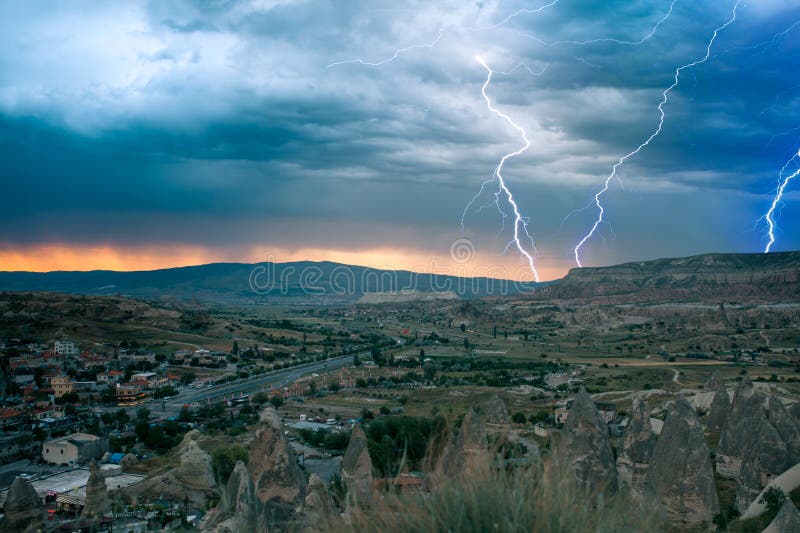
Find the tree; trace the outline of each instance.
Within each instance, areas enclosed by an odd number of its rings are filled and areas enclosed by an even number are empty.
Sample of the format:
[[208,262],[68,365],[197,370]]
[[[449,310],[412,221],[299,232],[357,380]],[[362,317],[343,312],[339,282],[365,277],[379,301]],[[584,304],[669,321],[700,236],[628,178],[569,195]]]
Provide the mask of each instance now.
[[371,348],[371,354],[373,361],[377,364],[381,365],[382,361],[382,354],[379,347],[377,345],[373,345]]
[[117,427],[123,426],[129,422],[130,418],[128,414],[125,409],[120,409],[116,412],[115,416]]
[[512,421],[517,424],[524,424],[526,421],[526,417],[524,413],[520,412],[515,412],[512,417]]
[[492,334],[495,339],[497,338],[497,325],[493,326],[493,332]]
[[105,426],[109,426],[113,424],[116,418],[114,414],[110,412],[106,412],[102,413],[100,418],[101,420]]
[[332,392],[338,392],[341,388],[341,384],[340,386],[339,382],[334,381],[328,385],[328,389]]
[[786,498],[786,495],[781,488],[773,486],[768,489],[758,502],[766,505],[768,513],[775,515],[781,508]]
[[217,447],[212,453],[212,467],[218,483],[223,486],[228,480],[238,461],[242,461],[246,464],[249,458],[247,450],[241,446],[235,445],[224,447]]
[[461,323],[460,325],[460,329],[463,334],[466,330],[466,326],[465,323]]
[[422,348],[420,348],[419,357],[419,362],[420,366],[423,366],[424,365],[425,353],[424,349]]
[[311,380],[309,384],[309,393],[312,395],[316,394],[317,390],[317,386],[315,381],[313,380]]
[[357,353],[353,355],[353,366],[356,367],[360,365],[359,357]]
[[137,410],[136,415],[137,420],[141,420],[148,421],[150,416],[150,412],[149,409],[142,407]]
[[269,401],[273,406],[276,410],[284,404],[284,400],[281,396],[277,395],[274,395],[270,397]]
[[187,423],[192,421],[192,415],[190,410],[187,405],[182,406],[177,419],[181,422]]
[[239,354],[239,346],[237,341],[234,341],[232,347],[231,353],[234,355],[238,356]]
[[182,375],[180,379],[180,383],[185,386],[190,384],[196,380],[197,379],[196,375],[192,372],[188,372],[183,375]]
[[263,405],[265,403],[269,400],[268,395],[263,392],[256,392],[251,398],[251,402],[259,406]]

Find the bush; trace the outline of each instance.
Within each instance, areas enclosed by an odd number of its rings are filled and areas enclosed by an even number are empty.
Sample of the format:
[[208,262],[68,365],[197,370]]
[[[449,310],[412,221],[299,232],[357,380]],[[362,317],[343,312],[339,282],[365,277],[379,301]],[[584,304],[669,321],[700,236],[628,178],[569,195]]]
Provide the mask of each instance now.
[[235,467],[237,461],[242,461],[247,463],[249,458],[247,450],[240,446],[236,445],[231,446],[215,448],[212,454],[212,467],[219,485],[224,485],[228,480]]
[[510,471],[502,470],[483,470],[462,479],[444,481],[429,493],[387,494],[383,500],[366,511],[355,510],[346,524],[339,515],[330,516],[321,529],[331,531],[378,531],[385,533],[412,531],[456,531],[470,533],[492,531],[503,532],[534,531],[542,533],[570,532],[587,533],[615,533],[621,531],[665,531],[669,530],[655,503],[648,501],[638,501],[621,494],[601,496],[587,492],[579,488],[572,475],[564,469],[554,468],[547,475],[534,468]]
[[765,505],[768,513],[774,515],[780,510],[786,498],[786,494],[778,487],[773,486],[768,489],[758,502]]

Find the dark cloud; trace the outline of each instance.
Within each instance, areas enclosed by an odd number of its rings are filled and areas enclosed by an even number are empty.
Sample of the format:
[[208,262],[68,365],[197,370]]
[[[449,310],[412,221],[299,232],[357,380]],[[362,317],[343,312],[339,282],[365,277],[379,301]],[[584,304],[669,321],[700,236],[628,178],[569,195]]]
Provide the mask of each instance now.
[[[524,7],[521,3],[337,2],[254,0],[242,1],[106,4],[5,3],[0,9],[0,185],[8,201],[0,213],[0,242],[175,242],[223,244],[364,247],[387,244],[438,251],[457,232],[461,211],[504,154],[521,146],[517,133],[488,111],[479,91],[486,74],[473,57],[481,54],[497,72],[488,92],[496,105],[526,127],[533,146],[523,156],[510,161],[505,171],[544,257],[564,260],[595,216],[591,208],[561,220],[574,209],[586,206],[617,158],[635,148],[658,124],[657,105],[677,66],[702,57],[711,32],[728,18],[734,2],[676,2],[673,14],[642,45],[620,44],[601,39],[639,41],[669,10],[670,1],[607,2],[563,0],[537,14],[522,13],[500,27],[491,27]],[[711,251],[758,251],[765,227],[752,225],[768,207],[779,169],[800,145],[800,23],[800,9],[774,0],[739,7],[738,21],[719,35],[708,62],[684,72],[665,109],[667,116],[661,136],[619,170],[624,188],[615,183],[607,194],[609,223],[586,250],[589,263],[600,263]],[[489,208],[467,218],[467,231],[485,247],[503,249],[504,240],[493,240],[502,220]],[[776,250],[800,247],[797,195],[788,195]],[[412,48],[380,67],[351,63],[327,67],[332,62],[355,59],[378,63],[400,48],[432,42],[441,33],[437,46]]]

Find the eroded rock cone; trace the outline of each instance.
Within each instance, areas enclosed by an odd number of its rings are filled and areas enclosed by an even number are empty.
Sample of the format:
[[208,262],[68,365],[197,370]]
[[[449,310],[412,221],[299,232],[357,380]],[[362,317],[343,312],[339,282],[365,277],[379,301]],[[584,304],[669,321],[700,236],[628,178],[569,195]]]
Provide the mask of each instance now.
[[367,505],[371,502],[372,496],[373,467],[367,444],[367,438],[361,426],[356,425],[352,431],[349,443],[343,458],[341,468],[343,481],[347,490],[348,505]]
[[800,513],[792,502],[790,498],[786,498],[780,510],[773,520],[762,533],[800,533]]
[[304,506],[307,528],[313,531],[324,531],[331,518],[336,515],[337,511],[334,501],[323,480],[317,474],[312,474],[309,479]]
[[297,463],[296,458],[284,433],[280,419],[275,409],[268,407],[262,411],[259,424],[250,448],[248,468],[252,479],[257,499],[268,507],[269,512],[279,520],[287,518],[302,501],[305,496],[305,479]]
[[487,445],[487,430],[483,421],[473,409],[469,409],[464,417],[456,440],[455,457],[459,474],[467,475],[475,472],[488,466],[491,459]]
[[799,423],[800,423],[800,401],[794,403],[789,406],[788,406],[787,410],[792,417]]
[[580,484],[593,491],[605,491],[613,493],[618,489],[618,482],[616,466],[610,442],[607,425],[601,418],[595,405],[584,388],[581,388],[573,401],[562,435],[560,453],[570,466]]
[[741,468],[744,452],[755,435],[755,430],[758,426],[761,419],[766,417],[764,407],[765,399],[764,395],[756,390],[749,378],[745,378],[736,389],[731,409],[724,424],[717,450],[717,472],[724,477],[738,478]]
[[710,432],[720,432],[724,426],[731,409],[730,396],[724,387],[720,386],[716,391],[713,398],[709,412],[704,418],[706,429]]
[[689,529],[704,522],[711,523],[712,518],[719,512],[719,504],[709,452],[704,436],[703,428],[690,404],[683,397],[679,397],[670,407],[669,412],[661,433],[653,449],[652,461],[647,476],[647,485],[664,506],[673,525],[680,529]]
[[792,464],[800,462],[800,426],[794,418],[789,413],[783,403],[778,397],[771,395],[768,402],[768,418],[770,422],[775,428],[786,445],[790,455]]
[[740,512],[744,512],[751,503],[756,499],[763,488],[776,476],[782,473],[793,465],[790,453],[779,433],[766,418],[762,418],[754,432],[755,436],[751,441],[744,453],[738,481],[736,504]]
[[704,386],[704,390],[711,392],[717,391],[724,388],[723,384],[720,379],[718,374],[715,370],[710,376],[706,382]]
[[205,531],[214,531],[220,533],[236,533],[244,531],[253,532],[266,532],[267,528],[262,511],[263,506],[256,497],[253,482],[247,467],[244,462],[238,461],[222,493],[219,508],[219,514],[215,517],[214,522],[210,527],[205,528]]
[[178,449],[180,456],[180,463],[174,472],[175,478],[180,482],[188,487],[198,490],[210,491],[214,489],[216,485],[213,470],[211,456],[201,448],[197,441],[200,436],[199,432],[194,430],[186,434]]
[[25,479],[17,477],[13,482],[8,492],[4,505],[5,518],[0,526],[0,531],[17,533],[24,532],[32,532],[43,528],[43,519],[44,507],[33,486]]
[[138,458],[132,453],[127,453],[120,461],[120,465],[124,471],[129,471],[132,467],[136,466],[139,462]]
[[511,423],[511,419],[504,401],[496,394],[483,406],[483,420],[488,429],[495,431],[503,431],[508,429]]
[[107,486],[103,475],[96,463],[92,462],[90,465],[90,475],[87,482],[85,505],[81,516],[87,518],[100,518],[106,515],[110,509],[110,503]]
[[646,483],[646,476],[652,457],[655,438],[650,421],[648,408],[645,401],[637,398],[634,402],[631,417],[623,439],[622,447],[617,458],[617,468],[620,481],[633,489],[640,494],[644,492]]

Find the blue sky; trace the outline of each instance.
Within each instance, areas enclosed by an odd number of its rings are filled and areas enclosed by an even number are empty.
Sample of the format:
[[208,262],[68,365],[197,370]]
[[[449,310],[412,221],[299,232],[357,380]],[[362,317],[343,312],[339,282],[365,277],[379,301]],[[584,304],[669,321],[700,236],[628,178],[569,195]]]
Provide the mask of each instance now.
[[[346,2],[253,0],[201,2],[3,2],[0,7],[0,182],[5,200],[0,215],[0,269],[97,267],[132,268],[217,260],[330,259],[427,270],[452,263],[450,245],[460,237],[460,214],[503,155],[521,147],[520,134],[488,110],[480,92],[487,73],[474,58],[479,54],[496,73],[487,91],[494,105],[526,130],[532,147],[506,164],[504,175],[536,242],[535,258],[545,278],[557,277],[574,265],[572,249],[595,221],[596,208],[565,216],[589,204],[616,160],[648,137],[658,123],[658,104],[677,67],[701,58],[714,29],[730,18],[735,1],[676,1],[671,15],[652,31],[669,10],[672,1],[559,1],[533,14],[548,2]],[[764,249],[766,225],[755,222],[769,207],[780,169],[800,146],[800,7],[789,1],[765,0],[739,4],[736,21],[719,34],[708,61],[684,71],[665,108],[666,118],[661,135],[622,167],[604,198],[607,222],[582,251],[585,266],[711,252],[756,252]],[[466,216],[465,235],[478,251],[473,264],[526,269],[513,248],[503,253],[512,225],[491,208]],[[797,184],[788,187],[773,251],[800,248]],[[377,63],[405,47],[434,42],[436,46],[407,49],[382,66],[335,62],[356,59]],[[492,202],[489,191],[478,204]]]

